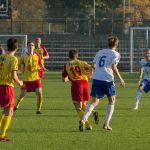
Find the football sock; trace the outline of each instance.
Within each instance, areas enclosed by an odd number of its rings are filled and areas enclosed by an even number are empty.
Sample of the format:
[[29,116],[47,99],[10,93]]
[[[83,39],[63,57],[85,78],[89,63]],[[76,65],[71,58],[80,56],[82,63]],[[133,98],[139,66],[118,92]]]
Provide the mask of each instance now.
[[18,109],[20,104],[21,103],[24,98],[25,97],[21,98],[23,97],[20,98],[20,97],[17,99],[16,106]]
[[2,120],[0,134],[0,138],[3,138],[4,137],[9,126],[11,121],[11,117],[9,116],[4,116],[3,120]]
[[135,104],[138,105],[140,98],[142,94],[143,93],[139,90],[137,90],[135,96]]
[[82,121],[84,124],[92,112],[95,107],[93,104],[89,104],[85,111],[83,118],[82,117]]
[[110,119],[111,120],[112,115],[114,111],[114,104],[113,104],[110,102],[109,101],[107,108],[107,109],[105,117],[104,123],[107,127],[109,124]]
[[[83,105],[83,109],[82,107],[83,111],[85,111],[87,107],[87,105]],[[93,113],[96,111],[93,109],[92,112]]]
[[[82,110],[78,112],[78,115],[81,120],[84,114],[84,111]],[[90,128],[91,126],[88,120],[86,120],[85,125],[87,128]]]
[[42,106],[42,103],[43,101],[41,96],[38,96],[37,99],[37,111],[40,111]]
[[2,120],[3,120],[5,115],[3,111],[0,117],[0,125],[1,127]]

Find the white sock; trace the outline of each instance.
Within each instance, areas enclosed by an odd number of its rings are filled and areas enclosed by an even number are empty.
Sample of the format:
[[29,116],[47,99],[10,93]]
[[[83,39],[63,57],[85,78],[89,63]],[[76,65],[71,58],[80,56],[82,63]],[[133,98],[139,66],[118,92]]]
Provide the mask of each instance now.
[[82,119],[82,121],[84,124],[92,112],[95,107],[92,103],[90,104],[89,104],[85,111],[84,115]]
[[138,105],[140,98],[142,94],[143,93],[139,90],[137,90],[135,96],[135,104]]
[[109,101],[107,108],[106,114],[104,122],[104,123],[107,127],[109,124],[110,119],[111,120],[112,115],[114,111],[114,104],[113,104],[110,102]]

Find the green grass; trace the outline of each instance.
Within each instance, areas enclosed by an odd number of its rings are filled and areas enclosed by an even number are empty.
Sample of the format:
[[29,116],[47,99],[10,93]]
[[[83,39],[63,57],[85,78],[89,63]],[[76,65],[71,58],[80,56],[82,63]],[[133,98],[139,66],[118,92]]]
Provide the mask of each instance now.
[[[100,121],[99,125],[95,125],[92,115],[90,118],[90,120],[93,126],[93,130],[81,133],[78,129],[78,122],[79,120],[77,116],[73,105],[71,101],[70,90],[70,83],[63,84],[61,81],[60,73],[47,73],[43,81],[43,93],[44,97],[43,110],[43,115],[36,115],[36,98],[34,93],[29,93],[21,104],[19,110],[16,111],[12,120],[10,127],[7,132],[7,135],[12,139],[11,142],[4,143],[0,143],[0,150],[67,150],[148,150],[150,147],[150,126],[149,122],[150,118],[150,101],[149,94],[143,94],[138,111],[133,111],[133,101],[135,90],[136,92],[138,75],[125,73],[123,75],[125,79],[126,83],[126,88],[120,88],[116,81],[117,91],[117,100],[113,117],[111,123],[113,130],[112,132],[102,130],[103,121],[107,105],[107,99],[102,100],[97,108],[97,109],[100,114]],[[16,88],[16,97],[19,93],[19,90],[20,89]]]

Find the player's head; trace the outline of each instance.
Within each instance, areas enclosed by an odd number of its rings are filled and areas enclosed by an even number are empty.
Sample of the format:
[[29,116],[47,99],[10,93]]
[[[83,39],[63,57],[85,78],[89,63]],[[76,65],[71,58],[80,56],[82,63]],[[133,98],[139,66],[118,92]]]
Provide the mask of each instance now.
[[41,37],[40,39],[39,37],[35,39],[35,45],[36,47],[40,47],[41,45]]
[[7,40],[7,47],[8,51],[14,51],[18,49],[18,40],[14,38],[11,38]]
[[34,42],[33,41],[29,41],[27,44],[28,51],[30,52],[34,52],[35,46]]
[[115,36],[110,36],[108,39],[108,44],[109,48],[117,48],[119,44],[119,39]]
[[71,49],[69,52],[69,59],[71,60],[79,58],[78,57],[78,53],[75,49]]
[[148,49],[145,49],[145,55],[146,59],[150,61],[150,48],[146,48]]

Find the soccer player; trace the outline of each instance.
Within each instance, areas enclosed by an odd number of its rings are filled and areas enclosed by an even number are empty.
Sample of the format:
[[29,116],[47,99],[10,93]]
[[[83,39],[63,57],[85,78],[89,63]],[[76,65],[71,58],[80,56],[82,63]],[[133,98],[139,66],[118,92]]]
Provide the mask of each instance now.
[[23,79],[24,87],[21,88],[21,90],[19,98],[18,98],[15,106],[14,111],[17,110],[21,102],[24,98],[27,92],[35,92],[37,96],[37,109],[36,114],[41,114],[42,100],[42,87],[40,79],[38,72],[39,66],[42,67],[43,67],[40,57],[35,53],[34,52],[35,47],[34,42],[28,42],[28,46],[27,44],[28,49],[27,53],[24,55],[22,55],[19,61],[19,64],[23,66]]
[[[67,82],[69,77],[69,79],[71,82],[71,89],[72,101],[78,114],[80,119],[83,117],[84,112],[86,105],[86,103],[90,98],[89,86],[88,79],[91,76],[92,72],[92,68],[87,62],[81,61],[78,58],[78,54],[76,50],[73,49],[69,51],[69,57],[70,61],[66,64],[64,66],[62,74],[62,78],[64,82]],[[92,130],[92,126],[90,124],[88,120],[86,120],[85,123],[86,129],[91,130]],[[98,121],[98,113],[96,112],[94,114],[96,124]]]
[[23,84],[23,82],[19,80],[17,75],[18,65],[18,59],[14,56],[16,51],[18,47],[18,43],[17,39],[12,38],[7,41],[7,50],[8,50],[6,54],[2,54],[0,57],[0,106],[4,108],[4,109],[0,117],[0,141],[5,142],[9,140],[6,136],[6,132],[10,124],[12,116],[13,116],[14,100],[14,82],[15,82],[20,86],[24,85]]
[[141,95],[142,95],[142,91],[145,91],[143,92],[148,93],[150,90],[150,50],[148,47],[145,51],[145,59],[141,59],[140,64],[140,75],[139,86],[137,90],[135,95],[134,110],[137,110],[138,108],[139,103]]
[[108,105],[104,122],[103,127],[103,129],[109,130],[113,130],[112,129],[109,124],[110,121],[112,117],[114,111],[114,107],[116,99],[115,92],[114,77],[113,72],[115,73],[118,78],[120,82],[120,85],[124,87],[125,85],[125,83],[118,70],[117,65],[118,64],[120,59],[120,55],[117,51],[119,41],[117,37],[109,37],[108,40],[108,44],[109,48],[101,50],[99,50],[94,58],[93,62],[94,64],[95,70],[92,76],[92,86],[91,91],[92,101],[88,106],[82,119],[80,123],[79,121],[79,127],[80,131],[84,131],[84,126],[86,121],[90,115],[92,111],[98,104],[100,99],[104,97],[104,95],[107,95],[108,101]]
[[[40,56],[42,60],[43,66],[44,64],[44,59],[49,59],[49,55],[46,48],[44,48],[46,47],[42,45],[41,38],[36,38],[35,41],[35,54],[36,52],[39,56],[40,54]],[[42,68],[38,68],[40,69],[38,70],[40,78],[42,78],[44,75],[44,70]],[[46,68],[45,69],[46,71]]]

